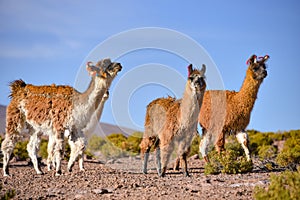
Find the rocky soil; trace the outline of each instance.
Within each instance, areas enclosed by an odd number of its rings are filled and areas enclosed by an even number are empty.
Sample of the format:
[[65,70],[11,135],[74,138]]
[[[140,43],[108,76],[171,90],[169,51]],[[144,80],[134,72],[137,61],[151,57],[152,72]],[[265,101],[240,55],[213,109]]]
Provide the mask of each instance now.
[[[80,172],[77,165],[71,173],[64,171],[62,175],[58,177],[54,176],[54,171],[48,172],[45,165],[41,167],[45,175],[36,175],[32,166],[28,165],[28,162],[10,162],[10,169],[11,177],[3,177],[2,172],[0,175],[2,186],[1,194],[9,190],[15,190],[15,199],[152,199],[249,199],[253,199],[254,186],[260,186],[267,187],[269,181],[270,173],[264,171],[255,166],[252,173],[232,175],[225,174],[213,175],[204,175],[204,162],[200,160],[196,156],[189,158],[189,170],[191,177],[183,177],[182,173],[177,171],[169,170],[165,178],[157,177],[153,155],[150,155],[149,173],[145,175],[141,173],[141,161],[139,157],[127,157],[114,160],[110,160],[104,163],[99,161],[89,160],[85,162],[86,171]],[[67,167],[67,163],[63,162],[63,171]]]

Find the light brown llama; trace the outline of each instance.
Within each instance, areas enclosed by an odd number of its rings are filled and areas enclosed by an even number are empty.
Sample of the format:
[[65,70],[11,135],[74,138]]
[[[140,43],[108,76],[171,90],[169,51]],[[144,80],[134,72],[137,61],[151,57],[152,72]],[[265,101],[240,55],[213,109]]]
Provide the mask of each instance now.
[[213,142],[216,149],[219,153],[224,150],[225,136],[227,134],[235,134],[239,143],[241,143],[246,155],[248,161],[251,160],[249,148],[249,139],[245,130],[249,123],[252,109],[253,109],[259,88],[264,79],[267,75],[266,66],[265,62],[269,59],[268,55],[261,57],[257,60],[256,55],[252,55],[248,61],[249,66],[247,70],[245,79],[239,92],[225,90],[210,90],[205,92],[202,107],[199,116],[199,122],[202,128],[203,137],[200,143],[199,149],[205,161],[209,162],[207,154],[209,144]]
[[189,70],[189,74],[184,93],[182,99],[176,100],[170,97],[166,98],[160,98],[155,100],[148,105],[145,120],[145,132],[142,140],[140,144],[141,150],[141,156],[143,160],[143,172],[147,174],[147,163],[150,149],[152,145],[156,145],[156,158],[158,175],[164,177],[166,172],[168,161],[175,145],[178,145],[177,155],[178,155],[184,164],[183,172],[185,176],[189,176],[187,166],[187,152],[197,129],[197,119],[199,114],[206,85],[204,78],[206,68],[204,64],[201,70],[193,69],[191,64],[188,68]]
[[43,174],[39,168],[37,160],[37,154],[40,144],[40,137],[41,133],[48,134],[49,138],[53,140],[54,147],[47,150],[53,150],[53,158],[49,159],[55,163],[56,171],[56,175],[61,175],[61,162],[63,154],[63,150],[64,132],[69,131],[70,133],[68,141],[71,147],[79,146],[80,151],[75,152],[74,148],[71,151],[71,157],[68,164],[68,169],[70,172],[76,158],[82,155],[85,145],[84,135],[81,129],[85,128],[98,105],[107,90],[118,73],[122,68],[120,63],[113,63],[108,59],[103,59],[94,66],[90,61],[88,64],[87,69],[93,77],[88,88],[84,93],[80,93],[70,86],[36,86],[28,84],[21,80],[14,81],[10,84],[11,90],[11,101],[7,108],[6,121],[6,135],[1,147],[3,154],[3,170],[4,176],[9,176],[8,164],[10,156],[17,141],[19,133],[26,127],[29,129],[30,139],[27,148],[30,157],[33,163],[37,174]]

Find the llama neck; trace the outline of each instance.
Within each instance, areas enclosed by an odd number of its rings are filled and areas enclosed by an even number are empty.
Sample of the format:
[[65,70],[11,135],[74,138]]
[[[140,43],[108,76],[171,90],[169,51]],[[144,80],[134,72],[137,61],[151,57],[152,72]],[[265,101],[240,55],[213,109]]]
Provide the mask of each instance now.
[[199,114],[200,108],[199,104],[199,100],[198,96],[196,92],[191,90],[189,85],[187,83],[183,97],[181,101],[180,110],[180,114],[181,120],[182,125],[188,127],[190,124],[197,123],[197,119]]
[[106,102],[106,98],[105,100],[103,99],[102,99],[96,110],[95,114],[97,121],[99,121],[101,117],[103,110],[105,102]]
[[239,92],[237,93],[236,98],[238,98],[238,102],[242,103],[244,106],[251,110],[253,109],[254,104],[257,97],[258,91],[262,81],[259,81],[252,78],[251,73],[247,71],[247,73],[245,79]]
[[85,112],[94,111],[98,107],[97,102],[99,103],[99,100],[101,100],[103,96],[107,89],[107,86],[105,80],[99,79],[101,80],[96,80],[96,77],[93,77],[90,83],[88,88],[85,92],[81,93],[78,94],[77,98],[74,98],[74,107],[78,106],[81,107],[84,105],[84,110],[82,110],[83,113],[81,114],[85,114]]

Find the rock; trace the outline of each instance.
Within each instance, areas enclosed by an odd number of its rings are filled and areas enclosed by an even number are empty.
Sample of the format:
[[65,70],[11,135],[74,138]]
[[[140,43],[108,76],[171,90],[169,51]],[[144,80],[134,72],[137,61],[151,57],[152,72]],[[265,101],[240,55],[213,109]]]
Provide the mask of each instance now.
[[100,189],[95,189],[92,191],[96,194],[103,194],[112,193],[108,191],[110,190],[102,188]]

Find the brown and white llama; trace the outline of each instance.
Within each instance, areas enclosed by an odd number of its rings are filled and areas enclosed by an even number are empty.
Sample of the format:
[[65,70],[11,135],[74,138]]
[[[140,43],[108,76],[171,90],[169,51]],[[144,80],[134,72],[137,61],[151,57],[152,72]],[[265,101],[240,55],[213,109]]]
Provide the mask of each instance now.
[[225,138],[225,134],[235,134],[238,141],[242,146],[245,152],[248,161],[251,160],[249,148],[249,139],[245,130],[250,121],[250,116],[256,100],[259,88],[264,79],[267,75],[266,65],[265,63],[270,57],[267,55],[258,59],[256,55],[252,55],[246,63],[250,65],[247,70],[245,79],[239,92],[225,90],[210,90],[205,92],[202,107],[199,116],[199,122],[202,128],[203,137],[200,143],[199,149],[205,161],[209,161],[207,154],[209,144],[213,142],[216,149],[219,153],[224,150]]
[[[92,131],[94,130],[95,126],[99,121],[101,117],[103,110],[105,102],[109,99],[109,93],[108,89],[102,98],[102,99],[100,103],[96,108],[96,109],[86,127],[82,130],[83,132],[85,137],[89,136]],[[86,141],[78,140],[76,143],[72,142],[71,137],[69,130],[66,130],[64,136],[71,140],[68,141],[71,149],[72,149],[70,157],[70,163],[74,163],[77,154],[79,157],[78,162],[79,160],[79,166],[80,170],[84,170],[83,163],[84,162],[83,157],[83,153],[84,148],[81,144],[85,144]],[[55,142],[54,138],[49,136],[48,149],[48,160],[47,158],[48,171],[52,170],[51,169],[51,163],[55,169],[55,162],[53,158],[54,156],[54,148]],[[68,166],[69,171],[71,171],[72,167],[73,166]]]
[[159,176],[165,176],[167,165],[169,161],[171,153],[176,144],[178,147],[177,154],[184,164],[183,172],[185,176],[189,176],[187,166],[187,153],[197,129],[197,119],[199,114],[206,85],[204,78],[206,68],[204,64],[201,70],[195,69],[194,70],[191,64],[188,68],[189,74],[184,93],[182,99],[177,100],[171,97],[165,98],[160,98],[155,100],[148,105],[145,120],[145,132],[142,140],[140,144],[141,150],[141,156],[143,160],[143,172],[147,174],[147,163],[150,149],[153,144],[156,148],[157,171]]
[[[39,168],[37,160],[37,153],[39,149],[41,133],[49,135],[49,139],[52,139],[53,147],[47,149],[53,151],[53,158],[47,159],[55,164],[56,175],[61,175],[61,162],[63,154],[63,149],[64,133],[69,131],[69,143],[71,147],[71,156],[75,159],[70,159],[68,165],[69,172],[77,157],[82,155],[85,145],[84,135],[82,131],[87,125],[90,119],[102,98],[110,86],[117,74],[122,68],[120,63],[111,62],[110,59],[103,59],[93,66],[90,61],[86,67],[92,76],[88,89],[82,93],[69,86],[57,86],[53,85],[47,86],[36,86],[28,84],[21,80],[14,81],[10,84],[11,90],[11,101],[7,108],[6,119],[6,134],[1,149],[3,153],[3,172],[5,177],[9,175],[8,165],[9,159],[20,133],[24,128],[28,128],[30,136],[30,140],[27,146],[28,153],[33,163],[37,174],[43,174]],[[81,150],[75,152],[74,147]]]

